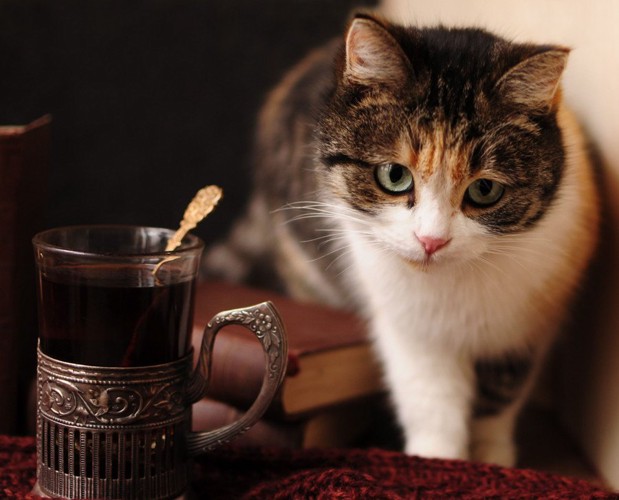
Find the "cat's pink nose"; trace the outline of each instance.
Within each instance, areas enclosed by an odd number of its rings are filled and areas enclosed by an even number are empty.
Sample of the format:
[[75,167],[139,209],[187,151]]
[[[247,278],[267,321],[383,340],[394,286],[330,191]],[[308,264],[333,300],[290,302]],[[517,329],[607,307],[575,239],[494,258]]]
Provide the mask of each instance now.
[[445,246],[449,243],[450,239],[437,238],[433,237],[425,236],[420,236],[416,235],[417,238],[422,245],[427,255],[429,256]]

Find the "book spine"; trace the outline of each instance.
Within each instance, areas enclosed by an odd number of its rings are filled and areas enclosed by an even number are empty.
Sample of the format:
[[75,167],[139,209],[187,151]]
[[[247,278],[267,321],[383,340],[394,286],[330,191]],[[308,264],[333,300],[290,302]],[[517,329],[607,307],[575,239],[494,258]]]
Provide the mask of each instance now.
[[41,227],[44,198],[47,182],[50,135],[50,118],[46,116],[26,126],[0,127],[0,230],[2,237],[0,248],[0,281],[3,285],[0,297],[0,400],[4,403],[0,416],[0,433],[22,432],[26,429],[20,427],[19,422],[25,422],[25,415],[18,414],[18,409],[25,408],[29,385],[34,376],[37,331],[36,324],[35,283],[31,241],[33,236]]

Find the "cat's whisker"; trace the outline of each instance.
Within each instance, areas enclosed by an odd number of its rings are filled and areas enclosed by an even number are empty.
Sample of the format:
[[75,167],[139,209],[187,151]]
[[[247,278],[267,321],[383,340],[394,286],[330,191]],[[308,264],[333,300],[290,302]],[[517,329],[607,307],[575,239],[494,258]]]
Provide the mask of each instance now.
[[[367,240],[377,250],[387,256],[391,254],[389,250],[385,248],[383,244],[376,240]],[[351,246],[348,250],[335,258],[329,265],[326,269],[330,269],[336,262],[351,254],[354,250]],[[336,275],[338,278],[347,273],[350,269],[355,267],[355,263],[351,261],[347,266],[342,268]]]
[[544,255],[544,253],[531,251],[522,253],[517,251],[519,249],[500,248],[496,247],[485,251],[485,255],[491,255],[500,257],[504,257],[511,261],[531,261],[540,257]]
[[552,239],[539,235],[540,236],[520,234],[516,236],[505,235],[493,242],[492,245],[497,245],[502,246],[509,245],[515,248],[531,249],[532,244],[541,244],[550,248],[554,247],[556,244]]
[[351,230],[349,229],[345,229],[334,227],[332,228],[320,228],[316,229],[316,232],[329,232],[335,234],[347,234],[351,232]]
[[284,224],[290,222],[312,218],[323,218],[345,220],[368,226],[369,222],[359,217],[357,212],[351,210],[347,213],[336,206],[331,206],[324,204],[299,204],[297,203],[284,206],[274,211],[275,212],[280,212],[286,210],[304,210],[305,212],[286,220]]
[[[321,239],[327,238],[332,235],[337,236],[343,236],[352,232],[347,229],[343,229],[326,227],[324,228],[317,228],[312,232],[320,234],[314,238],[306,240],[307,242],[320,240]],[[367,232],[366,230],[362,232]]]
[[536,259],[545,257],[550,254],[554,255],[569,256],[570,252],[564,248],[549,247],[547,250],[543,249],[520,246],[515,246],[499,244],[493,247],[493,249],[487,252],[493,252],[497,254],[501,253],[509,256],[513,258],[517,258],[522,257],[522,258],[531,257],[531,259]]
[[326,244],[337,241],[343,241],[350,242],[349,236],[353,233],[357,235],[364,236],[366,241],[373,243],[372,239],[374,236],[372,232],[366,231],[353,231],[346,231],[341,233],[337,233],[332,235],[327,235],[317,238],[317,240],[324,239],[319,244],[319,246],[323,246]]
[[360,218],[353,215],[343,214],[335,214],[327,211],[321,210],[312,210],[294,217],[293,216],[292,220],[298,220],[306,218],[326,218],[330,220],[337,220],[353,222],[360,225],[368,226],[370,224],[368,222]]
[[277,209],[273,210],[276,212],[283,210],[292,208],[293,209],[299,208],[314,207],[319,207],[334,208],[338,210],[350,211],[353,212],[354,210],[341,204],[330,203],[318,200],[302,200],[298,201],[290,202]]
[[[325,270],[330,270],[334,265],[347,256],[351,254],[354,250],[354,249],[349,247],[349,248],[344,251],[343,251],[338,255],[326,266]],[[351,263],[346,269],[350,268],[353,264]]]
[[340,252],[345,248],[350,247],[348,246],[349,245],[333,249],[313,259],[310,259],[306,262],[316,262],[329,256]]
[[[510,262],[512,262],[520,268],[521,268],[523,272],[527,272],[530,268],[530,264],[532,263],[532,260],[526,260],[526,261],[508,253],[488,253],[491,255],[497,255],[502,257],[506,257]],[[506,270],[503,274],[507,275]]]
[[504,276],[508,276],[507,270],[497,264],[483,255],[476,259],[485,266],[491,268],[499,274],[499,275]]
[[[295,222],[303,220],[316,219],[324,219],[333,220],[334,218],[333,214],[323,213],[318,212],[316,213],[311,213],[301,214],[297,216],[293,217],[282,222],[283,225],[286,225]],[[365,221],[348,217],[340,217],[340,219],[345,220],[359,224],[368,225]]]
[[534,251],[543,252],[545,246],[550,251],[560,250],[552,239],[542,236],[520,234],[518,235],[504,235],[492,241],[489,246],[492,248],[504,248],[514,252],[523,251]]
[[332,243],[336,241],[341,241],[346,239],[345,235],[332,235],[329,234],[309,239],[299,240],[300,243],[305,244],[316,243],[319,248],[327,244]]
[[332,238],[333,239],[323,241],[318,244],[317,245],[317,250],[321,250],[326,246],[332,245],[339,242],[343,242],[346,243],[346,244],[338,248],[345,248],[349,246],[352,246],[347,238],[343,236],[340,237]]
[[501,287],[499,281],[495,279],[490,275],[489,271],[485,265],[486,264],[485,259],[481,259],[473,261],[469,261],[470,266],[473,270],[482,273],[484,278],[481,280],[477,280],[481,287],[487,288],[491,288],[491,293],[500,292]]
[[501,250],[505,250],[516,253],[527,252],[535,252],[538,254],[548,253],[550,251],[554,251],[553,245],[549,245],[546,247],[540,247],[536,245],[531,245],[527,246],[519,244],[515,244],[508,242],[502,242],[492,245],[490,248]]
[[274,212],[278,212],[286,210],[320,210],[335,215],[343,214],[344,213],[358,216],[359,212],[343,205],[317,201],[301,201],[297,202],[291,202],[273,211]]

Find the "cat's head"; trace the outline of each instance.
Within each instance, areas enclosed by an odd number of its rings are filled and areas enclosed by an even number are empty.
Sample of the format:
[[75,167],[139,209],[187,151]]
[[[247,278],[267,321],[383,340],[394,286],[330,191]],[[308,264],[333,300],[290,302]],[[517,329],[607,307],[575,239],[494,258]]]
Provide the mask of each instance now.
[[336,71],[337,82],[317,130],[325,185],[334,198],[356,213],[356,219],[371,225],[371,238],[410,261],[423,263],[467,259],[483,253],[493,238],[522,232],[535,225],[550,208],[562,176],[565,155],[556,116],[561,97],[558,85],[570,51],[562,47],[515,44],[478,29],[404,28],[364,14],[352,19]]

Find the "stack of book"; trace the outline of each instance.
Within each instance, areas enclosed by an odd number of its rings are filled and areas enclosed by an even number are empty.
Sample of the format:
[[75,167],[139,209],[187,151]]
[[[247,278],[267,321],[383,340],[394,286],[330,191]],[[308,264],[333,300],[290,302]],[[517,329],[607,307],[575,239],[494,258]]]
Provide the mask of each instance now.
[[[197,285],[194,328],[192,340],[195,354],[199,350],[203,330],[212,316],[221,311],[247,306],[270,300],[280,313],[287,333],[289,349],[287,373],[279,392],[264,417],[246,433],[235,440],[236,445],[296,447],[340,447],[354,445],[370,428],[374,415],[373,402],[380,399],[383,389],[381,373],[367,337],[364,323],[352,314],[319,305],[295,301],[268,290],[260,290],[237,285],[207,282]],[[198,430],[214,429],[235,421],[253,402],[260,390],[265,364],[262,346],[251,333],[238,326],[228,326],[218,333],[215,343],[210,380],[207,396],[193,406],[193,429]]]

